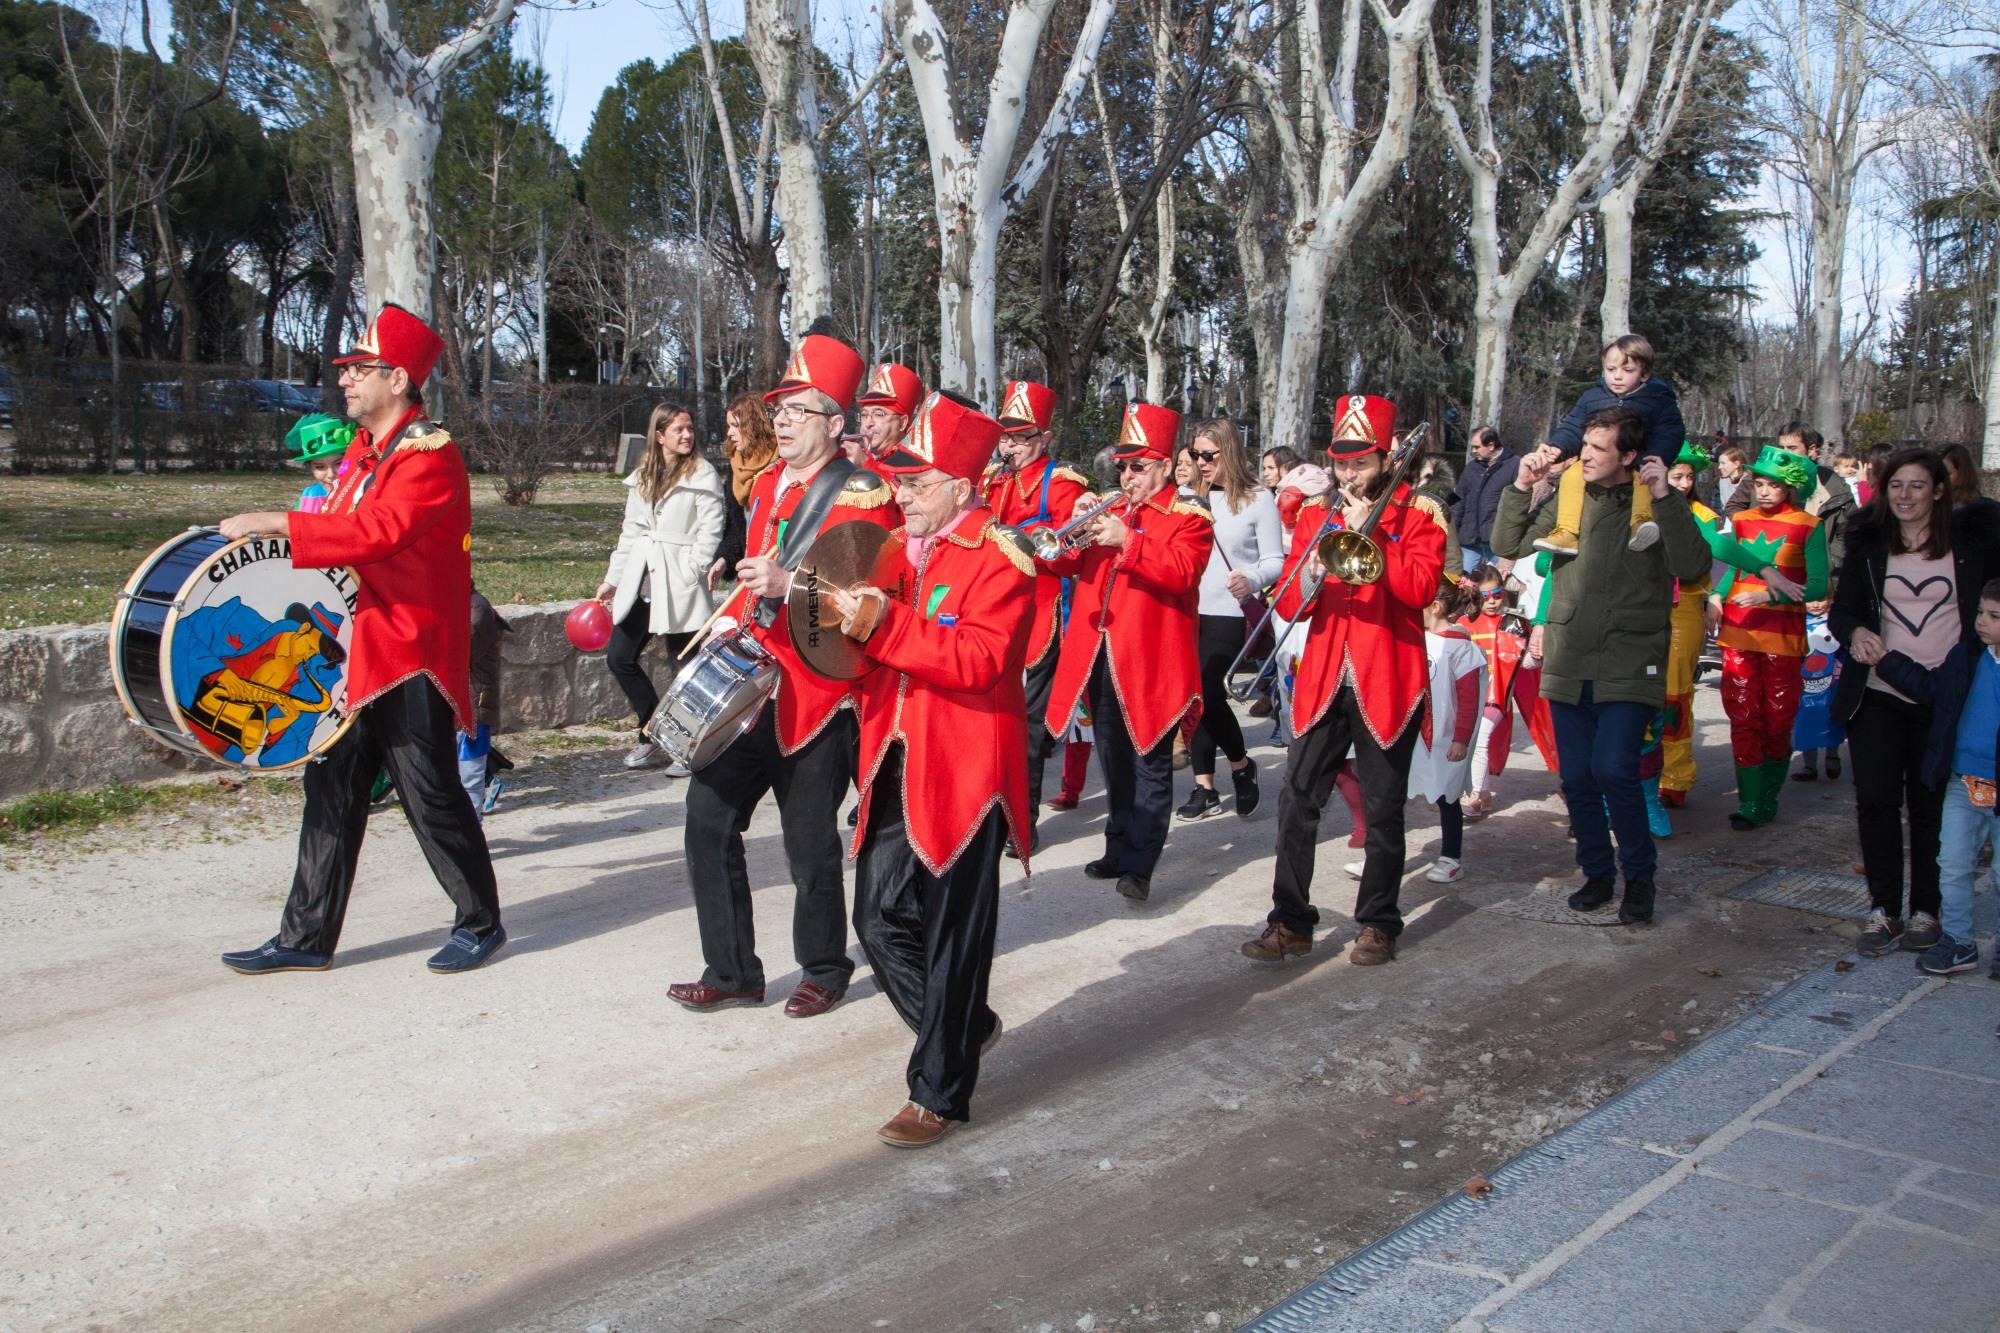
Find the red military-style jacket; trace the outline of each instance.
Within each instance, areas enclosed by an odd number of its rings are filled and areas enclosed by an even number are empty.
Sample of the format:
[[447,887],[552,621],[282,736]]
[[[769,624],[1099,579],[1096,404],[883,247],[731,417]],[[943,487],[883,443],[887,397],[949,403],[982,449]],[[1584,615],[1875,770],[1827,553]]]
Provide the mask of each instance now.
[[1040,567],[1074,579],[1070,617],[1063,638],[1044,725],[1060,737],[1088,683],[1099,652],[1104,651],[1130,736],[1141,753],[1152,748],[1185,716],[1199,715],[1201,696],[1196,648],[1198,584],[1212,547],[1212,517],[1206,508],[1182,499],[1170,485],[1136,506],[1126,500],[1109,511],[1125,521],[1130,536],[1122,549],[1091,545]]
[[1028,830],[1023,677],[1033,601],[1034,563],[982,505],[967,512],[955,528],[931,542],[920,564],[901,581],[908,594],[888,601],[881,621],[862,649],[875,665],[859,681],[861,814],[852,849],[858,855],[868,830],[871,790],[892,744],[903,743],[903,821],[912,848],[929,873],[941,876],[953,864],[998,802],[1004,813],[1011,841],[1025,863]]
[[[782,613],[768,629],[753,624],[754,599],[740,586],[727,602],[724,613],[739,622],[777,659],[782,671],[772,703],[780,752],[789,755],[804,747],[820,733],[853,690],[850,682],[831,680],[808,668],[797,653]],[[789,486],[781,499],[776,494],[787,469],[781,461],[766,469],[755,479],[745,508],[747,555],[774,558],[789,520],[800,504],[810,483]],[[825,520],[821,531],[846,521],[861,520],[889,528],[901,521],[888,488],[876,474],[863,469],[851,474]]]
[[[1421,612],[1437,597],[1445,558],[1444,533],[1434,516],[1435,502],[1400,485],[1372,534],[1384,555],[1385,574],[1374,584],[1352,586],[1328,576],[1307,610],[1298,580],[1290,580],[1293,568],[1314,550],[1330,510],[1330,495],[1309,499],[1299,511],[1276,610],[1282,618],[1308,623],[1293,694],[1293,734],[1301,735],[1322,719],[1343,683],[1352,683],[1364,722],[1375,742],[1385,748],[1395,742],[1423,705],[1429,683]],[[1333,528],[1345,526],[1338,510],[1331,510]]]
[[[999,468],[988,473],[984,487],[985,501],[999,522],[1027,533],[1043,527],[1060,527],[1072,512],[1078,499],[1090,491],[1090,483],[1081,473],[1044,457],[1013,474]],[[1036,577],[1033,630],[1026,659],[1029,667],[1039,664],[1055,646],[1060,626],[1061,576],[1041,571]]]
[[365,430],[357,433],[343,456],[343,470],[318,514],[295,511],[288,515],[292,564],[301,568],[354,567],[360,583],[347,671],[346,709],[352,712],[417,674],[428,676],[450,704],[459,728],[469,733],[477,728],[470,687],[470,501],[468,473],[458,448],[444,429],[423,420],[419,403],[397,423],[403,437],[386,456]]

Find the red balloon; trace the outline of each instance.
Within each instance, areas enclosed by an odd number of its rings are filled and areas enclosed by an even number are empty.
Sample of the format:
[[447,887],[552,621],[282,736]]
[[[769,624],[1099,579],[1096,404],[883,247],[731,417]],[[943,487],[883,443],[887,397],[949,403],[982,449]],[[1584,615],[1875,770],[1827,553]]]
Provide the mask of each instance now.
[[576,605],[566,616],[565,631],[570,643],[580,652],[591,653],[603,650],[609,642],[613,627],[610,612],[601,601],[587,600]]
[[1293,524],[1305,498],[1302,491],[1293,487],[1286,487],[1279,491],[1276,501],[1282,523],[1288,526]]

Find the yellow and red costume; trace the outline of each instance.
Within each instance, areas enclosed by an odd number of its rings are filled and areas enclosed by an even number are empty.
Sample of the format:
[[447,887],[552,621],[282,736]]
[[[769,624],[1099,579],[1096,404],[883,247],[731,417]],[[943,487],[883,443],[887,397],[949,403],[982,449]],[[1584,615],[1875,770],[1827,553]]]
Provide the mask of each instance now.
[[[1663,733],[1663,763],[1660,779],[1660,798],[1664,805],[1681,807],[1696,778],[1692,718],[1693,694],[1701,653],[1706,641],[1706,605],[1713,583],[1712,577],[1677,585],[1675,602],[1670,621],[1671,633],[1666,669],[1665,727]],[[1689,510],[1712,547],[1724,537],[1724,519],[1693,496],[1688,497]]]

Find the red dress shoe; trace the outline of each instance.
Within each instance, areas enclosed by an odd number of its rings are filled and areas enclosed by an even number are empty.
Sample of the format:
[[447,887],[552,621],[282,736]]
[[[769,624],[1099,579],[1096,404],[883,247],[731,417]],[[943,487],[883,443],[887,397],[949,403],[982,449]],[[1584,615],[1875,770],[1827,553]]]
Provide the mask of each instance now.
[[1079,796],[1064,792],[1052,798],[1049,802],[1050,809],[1061,811],[1067,811],[1076,809],[1079,803]]
[[785,1005],[784,1011],[787,1017],[800,1018],[815,1016],[825,1013],[842,1001],[846,987],[831,988],[808,982],[799,984]]
[[726,1008],[761,1004],[765,995],[762,988],[746,991],[723,991],[704,981],[677,983],[670,986],[667,993],[669,999],[691,1010],[703,1012]]
[[954,1124],[911,1101],[878,1131],[878,1137],[889,1146],[908,1149],[928,1147],[948,1133]]
[[1660,801],[1663,806],[1669,808],[1684,808],[1687,793],[1666,788],[1661,788],[1659,794]]

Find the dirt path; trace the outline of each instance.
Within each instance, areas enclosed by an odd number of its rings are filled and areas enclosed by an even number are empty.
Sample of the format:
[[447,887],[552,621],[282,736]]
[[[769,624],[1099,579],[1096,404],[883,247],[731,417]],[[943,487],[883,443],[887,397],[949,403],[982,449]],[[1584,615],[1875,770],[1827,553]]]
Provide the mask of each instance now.
[[[328,973],[241,979],[214,958],[269,935],[290,874],[293,797],[223,798],[182,820],[0,850],[0,1050],[6,1058],[0,1186],[0,1327],[989,1330],[1228,1327],[1463,1181],[1597,1103],[1845,941],[1825,919],[1713,897],[1766,864],[1847,865],[1852,839],[1848,786],[1794,787],[1782,827],[1752,838],[1727,832],[1720,719],[1705,716],[1701,799],[1664,855],[1662,924],[1648,931],[1546,925],[1479,910],[1569,866],[1550,778],[1515,763],[1505,813],[1468,831],[1468,881],[1439,893],[1413,855],[1404,958],[1366,971],[1322,950],[1304,964],[1260,970],[1234,953],[1269,904],[1271,815],[1177,826],[1149,908],[1135,911],[1075,869],[1096,852],[1101,795],[1055,820],[1030,888],[1009,862],[993,991],[1009,1029],[984,1070],[973,1124],[930,1153],[892,1154],[871,1133],[900,1104],[908,1035],[870,985],[826,1018],[794,1023],[776,1007],[793,982],[781,848],[768,810],[752,826],[750,859],[773,1002],[700,1019],[664,1002],[664,985],[700,972],[679,845],[679,785],[618,772],[612,749],[538,760],[490,825],[513,942],[496,966],[463,978],[425,973],[449,914],[398,815],[377,817],[337,967]],[[1329,836],[1319,867],[1323,902],[1351,904],[1342,838]],[[1410,844],[1435,843],[1435,822],[1418,814]],[[1280,760],[1262,751],[1270,793]]]

